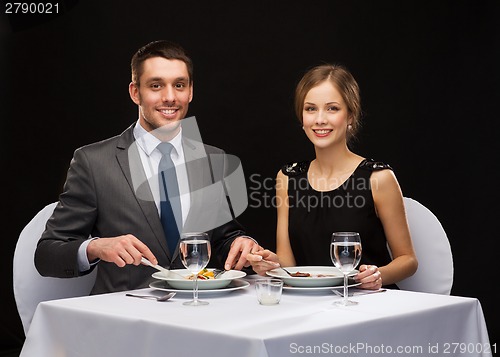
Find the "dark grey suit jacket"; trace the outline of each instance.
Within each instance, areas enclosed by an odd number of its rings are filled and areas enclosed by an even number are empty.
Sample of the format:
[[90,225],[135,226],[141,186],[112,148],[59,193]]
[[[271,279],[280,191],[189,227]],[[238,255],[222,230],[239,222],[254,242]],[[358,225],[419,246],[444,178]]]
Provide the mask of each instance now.
[[[89,236],[98,237],[110,237],[128,234],[132,234],[145,243],[157,258],[160,265],[173,268],[182,268],[177,252],[169,252],[157,208],[147,182],[143,180],[141,185],[141,175],[145,176],[133,135],[134,124],[118,136],[77,149],[71,162],[63,192],[56,207],[38,244],[35,254],[35,266],[41,275],[65,278],[74,277],[91,272],[79,272],[77,254],[79,247]],[[224,177],[227,166],[224,160],[211,160],[212,156],[222,158],[223,150],[183,138],[183,147],[186,158],[189,183],[192,192],[201,188],[219,181]],[[100,293],[126,290],[147,287],[152,280],[153,269],[149,267],[128,265],[121,269],[114,264],[101,261],[98,265],[98,274],[92,293]],[[226,258],[232,242],[236,237],[245,234],[240,224],[234,219],[229,222],[209,231],[212,248],[212,260],[209,266],[221,266]],[[185,225],[190,226],[190,222],[197,222],[199,215],[209,211],[202,206],[193,203]]]

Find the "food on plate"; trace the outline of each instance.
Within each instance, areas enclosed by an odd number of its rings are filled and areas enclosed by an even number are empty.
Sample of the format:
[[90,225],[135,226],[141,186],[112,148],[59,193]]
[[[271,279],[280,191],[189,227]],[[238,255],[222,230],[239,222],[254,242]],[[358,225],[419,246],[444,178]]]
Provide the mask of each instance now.
[[315,278],[332,277],[336,277],[335,275],[329,274],[312,274],[304,272],[300,272],[298,271],[294,273],[289,274],[293,277],[311,277]]
[[[203,280],[215,279],[213,271],[209,270],[205,268],[199,272],[198,273],[198,279]],[[189,280],[193,280],[195,277],[194,273],[186,277]]]

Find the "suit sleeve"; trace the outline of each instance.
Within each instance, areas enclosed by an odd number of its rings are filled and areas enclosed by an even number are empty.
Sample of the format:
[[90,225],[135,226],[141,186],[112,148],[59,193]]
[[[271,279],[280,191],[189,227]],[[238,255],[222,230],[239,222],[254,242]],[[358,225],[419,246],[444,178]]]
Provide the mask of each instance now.
[[71,162],[64,188],[53,214],[47,223],[46,228],[37,245],[34,258],[35,266],[42,276],[65,278],[80,276],[77,257],[79,247],[89,237],[96,218],[96,201],[91,168],[83,150],[77,149]]

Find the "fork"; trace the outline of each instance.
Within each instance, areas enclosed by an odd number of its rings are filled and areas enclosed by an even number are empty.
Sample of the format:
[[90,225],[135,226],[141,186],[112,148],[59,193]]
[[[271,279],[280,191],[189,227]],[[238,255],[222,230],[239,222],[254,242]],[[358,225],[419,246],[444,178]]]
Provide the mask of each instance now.
[[283,268],[280,264],[278,267],[278,269],[279,269],[283,270],[286,274],[292,277],[293,277],[292,273],[290,273],[287,269]]
[[145,299],[151,299],[161,302],[169,300],[171,298],[177,294],[174,292],[170,292],[172,293],[169,293],[160,297],[159,297],[152,295],[139,295],[127,293],[126,296],[131,297],[133,297]]
[[292,273],[291,273],[287,270],[284,268],[280,266],[281,269],[286,272],[289,276],[293,276]]
[[265,260],[264,258],[262,261],[276,266],[276,264],[278,264],[277,269],[281,269],[282,270],[288,275],[292,277],[293,277],[292,273],[291,273],[286,269],[284,268],[278,263],[273,262]]
[[214,275],[214,279],[216,279],[223,275],[223,274],[227,272],[227,270],[218,269],[214,269],[213,271]]
[[153,264],[147,259],[144,257],[142,257],[141,260],[142,263],[149,266],[154,268],[161,272],[168,278],[170,275],[171,274],[175,275],[177,278],[181,278],[183,279],[185,278],[181,275],[163,267],[157,264],[158,265]]

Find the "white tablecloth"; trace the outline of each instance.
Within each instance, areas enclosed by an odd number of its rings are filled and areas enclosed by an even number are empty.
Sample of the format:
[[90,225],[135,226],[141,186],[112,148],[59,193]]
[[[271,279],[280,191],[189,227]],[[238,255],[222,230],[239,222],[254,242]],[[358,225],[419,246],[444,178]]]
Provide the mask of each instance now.
[[[192,295],[179,294],[167,303],[126,297],[124,292],[43,302],[38,306],[22,351],[21,357],[111,356],[193,356],[220,357],[261,356],[372,356],[376,355],[409,356],[491,356],[489,342],[481,305],[477,299],[460,297],[391,290],[385,292],[353,297],[360,305],[345,307],[337,307],[331,303],[338,298],[331,292],[311,293],[284,292],[280,305],[264,306],[258,304],[253,286],[223,294],[200,295],[203,300],[210,301],[208,306],[192,307],[181,304]],[[163,292],[150,289],[142,289],[133,292],[163,294]]]

